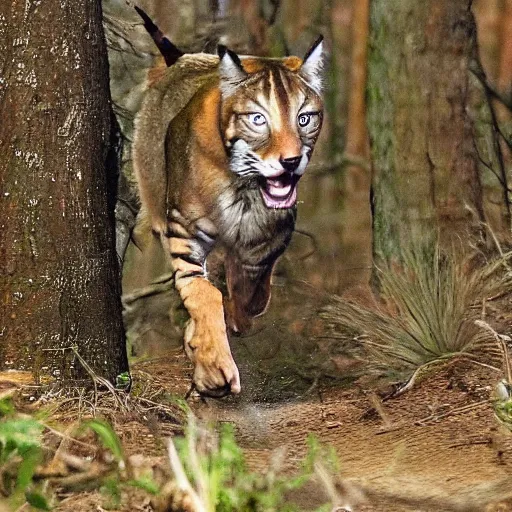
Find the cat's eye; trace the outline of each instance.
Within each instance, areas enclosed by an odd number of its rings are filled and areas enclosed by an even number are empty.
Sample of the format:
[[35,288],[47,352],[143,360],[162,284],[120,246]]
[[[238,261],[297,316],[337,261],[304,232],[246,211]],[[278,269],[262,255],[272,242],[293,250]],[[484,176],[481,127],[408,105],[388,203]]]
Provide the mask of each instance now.
[[247,115],[250,122],[256,126],[260,127],[266,125],[267,121],[264,115],[260,113],[251,113]]
[[311,128],[315,128],[318,123],[318,119],[319,117],[317,113],[304,113],[299,115],[298,120],[298,124],[300,128],[305,128],[307,127]]

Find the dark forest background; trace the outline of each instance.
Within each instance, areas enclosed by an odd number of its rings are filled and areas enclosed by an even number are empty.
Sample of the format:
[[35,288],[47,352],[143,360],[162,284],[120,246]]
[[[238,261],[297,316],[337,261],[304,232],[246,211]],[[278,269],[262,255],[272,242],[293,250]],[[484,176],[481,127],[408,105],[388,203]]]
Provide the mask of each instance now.
[[[326,122],[310,168],[300,186],[298,231],[275,276],[312,285],[319,292],[367,294],[374,261],[397,258],[410,238],[440,237],[442,242],[456,240],[469,247],[492,249],[510,244],[510,176],[512,53],[512,3],[504,0],[438,0],[308,1],[302,0],[144,1],[140,4],[168,36],[185,51],[214,51],[219,42],[241,53],[278,56],[290,53],[303,54],[320,32],[326,36],[329,55],[326,71]],[[146,74],[158,53],[131,4],[120,0],[105,0],[102,13],[97,2],[88,0],[78,13],[68,1],[61,4],[2,4],[0,12],[1,55],[0,114],[1,255],[4,339],[0,352],[3,367],[43,368],[58,375],[74,369],[72,348],[77,346],[113,378],[125,367],[118,279],[122,257],[137,210],[130,164],[130,144],[134,116],[139,108]],[[141,260],[132,243],[128,250],[124,271],[124,294],[132,293],[162,273],[161,255]],[[117,220],[117,262],[113,250],[113,213]],[[61,359],[55,372],[45,361],[54,356]],[[115,116],[109,110],[108,78]],[[121,167],[117,206],[114,192]],[[100,24],[103,19],[107,47]],[[104,351],[116,357],[104,358]]]

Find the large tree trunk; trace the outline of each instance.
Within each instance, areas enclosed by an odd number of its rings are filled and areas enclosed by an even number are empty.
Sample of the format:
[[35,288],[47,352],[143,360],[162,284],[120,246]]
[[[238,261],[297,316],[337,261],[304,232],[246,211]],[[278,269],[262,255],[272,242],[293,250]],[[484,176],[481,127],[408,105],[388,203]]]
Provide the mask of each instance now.
[[0,3],[0,197],[0,268],[1,276],[0,367],[32,370],[36,373],[49,373],[65,381],[84,377],[85,373],[70,350],[55,350],[74,347],[97,373],[112,380],[127,367],[120,303],[120,277],[115,251],[114,223],[115,165],[112,158],[112,138],[113,128],[109,98],[107,57],[101,22],[101,0],[47,0],[43,2],[14,0]]
[[[495,232],[507,233],[510,225],[510,214],[505,190],[506,178],[500,168],[494,129],[484,118],[488,117],[488,106],[471,70],[477,59],[475,26],[471,9],[471,0],[373,0],[371,4],[368,100],[368,119],[374,168],[373,193],[374,254],[377,258],[398,256],[401,244],[413,237],[424,237],[438,227],[443,239],[456,237],[463,240],[482,231],[485,223],[489,223]],[[492,171],[480,164],[481,159],[493,167]]]

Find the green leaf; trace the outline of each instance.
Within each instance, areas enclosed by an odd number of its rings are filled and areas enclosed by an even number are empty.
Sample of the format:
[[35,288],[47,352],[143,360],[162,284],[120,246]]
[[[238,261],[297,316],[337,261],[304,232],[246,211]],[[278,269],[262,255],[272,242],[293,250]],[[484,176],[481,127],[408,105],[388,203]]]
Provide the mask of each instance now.
[[112,478],[108,478],[104,480],[103,485],[100,489],[100,492],[108,498],[107,502],[104,504],[104,508],[109,509],[116,509],[120,507],[121,501],[121,492],[118,479]]
[[132,487],[138,488],[144,490],[150,494],[154,495],[158,494],[159,490],[159,486],[157,484],[152,478],[148,477],[144,477],[132,480],[129,480],[126,484]]
[[45,510],[47,511],[52,509],[46,496],[37,491],[31,491],[25,493],[26,501],[33,507],[40,510]]
[[4,398],[0,400],[0,417],[2,417],[13,413],[14,411],[14,407],[12,403],[12,401],[10,397],[6,398]]
[[121,389],[126,389],[130,386],[132,381],[129,372],[124,372],[116,376],[116,388]]
[[32,447],[19,453],[22,457],[22,461],[18,468],[16,488],[20,490],[24,490],[31,484],[34,473],[38,465],[42,459],[42,450],[38,447]]
[[84,426],[89,428],[95,432],[105,447],[110,450],[117,461],[124,461],[124,454],[120,440],[110,424],[102,420],[95,419],[85,423]]
[[9,444],[12,444],[20,450],[28,449],[32,447],[39,447],[41,444],[40,436],[43,430],[42,424],[31,418],[19,418],[0,422],[0,444],[5,446]]
[[0,464],[6,463],[13,455],[18,454],[23,457],[23,453],[28,453],[31,449],[37,450],[41,448],[41,435],[43,428],[38,422],[30,418],[19,418],[17,419],[11,419],[0,422]]

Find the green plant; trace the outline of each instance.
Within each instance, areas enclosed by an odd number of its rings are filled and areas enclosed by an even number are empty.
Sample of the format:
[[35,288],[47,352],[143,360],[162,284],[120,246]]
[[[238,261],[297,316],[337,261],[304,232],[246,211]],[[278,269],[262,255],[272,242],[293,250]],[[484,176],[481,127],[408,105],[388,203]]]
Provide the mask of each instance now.
[[500,423],[507,428],[512,431],[512,385],[505,379],[503,379],[496,385],[494,394],[493,405],[495,416]]
[[128,459],[126,457],[121,441],[112,426],[104,420],[100,419],[94,419],[85,422],[82,426],[82,430],[87,428],[95,432],[102,445],[110,452],[116,465],[102,478],[100,490],[106,498],[105,509],[117,509],[121,503],[123,491],[128,487],[141,489],[151,495],[158,494],[159,488],[152,475],[148,474],[137,477],[133,477],[133,471]]
[[200,428],[191,417],[186,432],[186,436],[169,443],[169,456],[174,475],[174,481],[162,498],[165,502],[174,501],[177,493],[187,496],[196,512],[269,512],[273,511],[288,512],[299,511],[298,507],[286,500],[287,493],[302,487],[315,471],[315,463],[321,455],[333,470],[336,466],[334,453],[324,450],[312,436],[308,441],[309,448],[307,456],[298,475],[290,476],[282,473],[282,453],[275,456],[270,468],[265,474],[255,473],[248,470],[243,453],[235,440],[232,425],[222,424],[218,434],[211,429]]
[[335,329],[351,330],[359,335],[370,368],[378,372],[403,377],[425,364],[461,354],[468,354],[494,342],[493,335],[474,322],[481,317],[482,304],[489,298],[511,291],[512,275],[507,263],[511,253],[483,264],[477,264],[470,255],[457,255],[454,251],[442,252],[438,245],[430,246],[416,244],[402,254],[402,265],[386,263],[376,270],[381,297],[380,306],[368,307],[335,297],[323,316],[330,321]]
[[26,501],[34,507],[43,510],[50,510],[49,501],[39,487],[35,485],[33,479],[36,469],[43,459],[42,433],[43,427],[38,421],[30,417],[18,414],[13,406],[11,399],[7,397],[0,400],[0,482],[2,494],[6,495],[11,507],[17,508]]
[[84,429],[88,428],[94,431],[105,448],[107,448],[112,454],[115,460],[119,465],[121,470],[125,468],[125,457],[121,442],[118,436],[111,425],[107,422],[101,419],[94,419],[85,422],[82,427]]
[[[119,509],[128,490],[135,488],[152,497],[157,511],[167,510],[192,510],[196,512],[295,512],[300,508],[287,500],[287,494],[302,487],[314,474],[324,481],[326,488],[334,489],[334,474],[338,471],[334,453],[321,446],[315,438],[308,438],[308,453],[298,474],[292,477],[283,471],[284,452],[276,452],[266,473],[255,473],[248,469],[243,452],[236,442],[232,425],[222,424],[218,430],[198,425],[190,412],[185,437],[168,441],[169,457],[173,474],[170,480],[162,481],[163,470],[157,470],[142,456],[127,457],[121,441],[111,425],[103,419],[88,420],[79,427],[76,438],[71,438],[39,420],[16,411],[10,399],[0,400],[0,492],[9,497],[9,506],[15,511],[26,502],[38,510],[51,510],[51,501],[48,496],[54,486],[72,492],[82,489],[81,484],[87,484],[88,489],[98,489],[104,496],[103,508]],[[44,430],[53,435],[88,446],[94,456],[88,459],[75,455],[61,446],[56,450],[45,443]],[[81,436],[88,430],[95,432],[98,443]],[[57,462],[59,469],[59,477],[51,470]],[[326,505],[316,511],[321,512],[331,509]],[[96,448],[98,444],[103,447],[103,451]],[[44,453],[54,455],[43,458]]]

